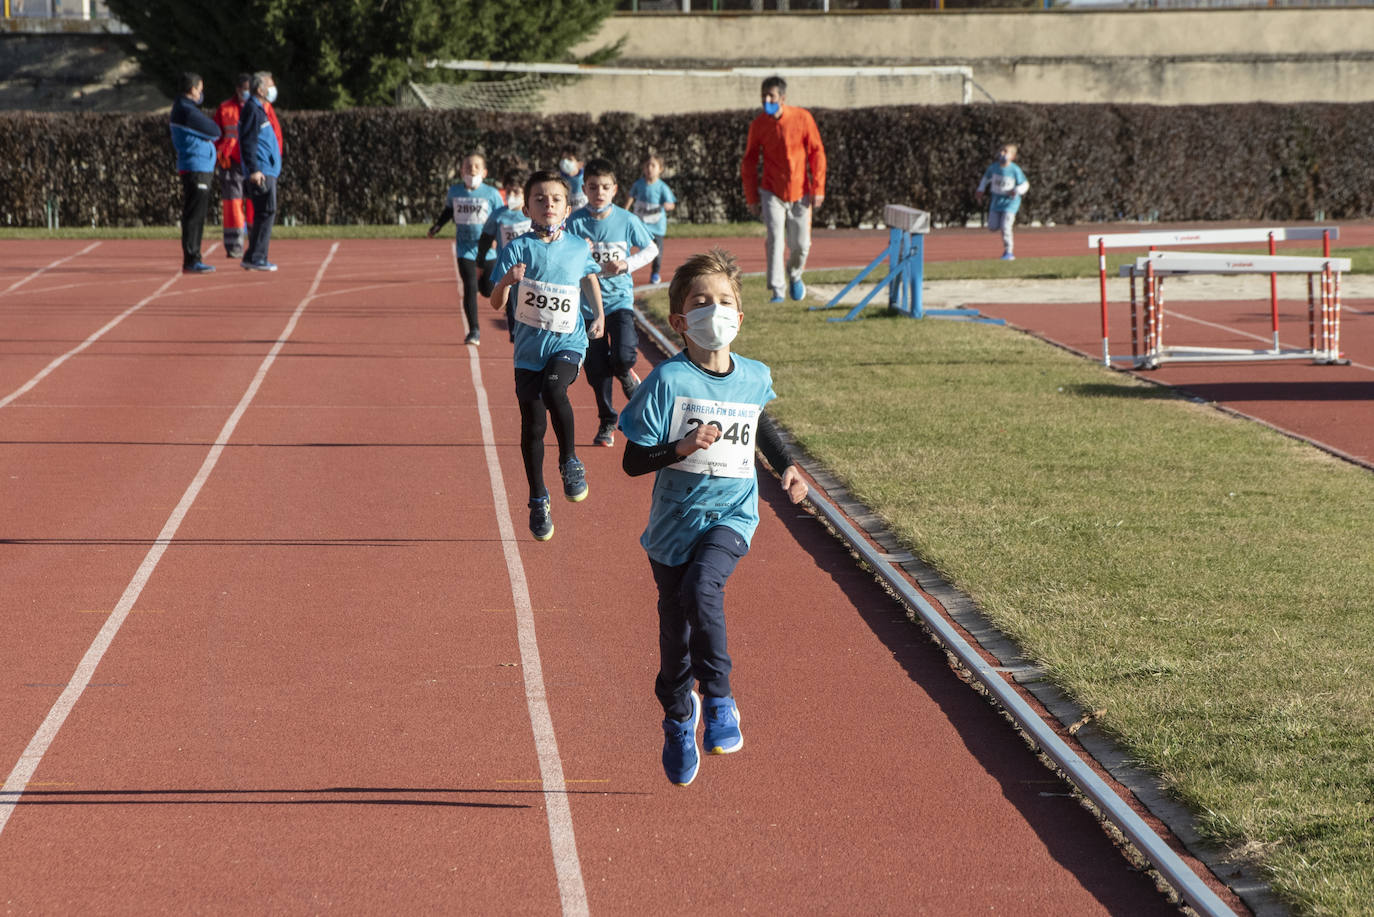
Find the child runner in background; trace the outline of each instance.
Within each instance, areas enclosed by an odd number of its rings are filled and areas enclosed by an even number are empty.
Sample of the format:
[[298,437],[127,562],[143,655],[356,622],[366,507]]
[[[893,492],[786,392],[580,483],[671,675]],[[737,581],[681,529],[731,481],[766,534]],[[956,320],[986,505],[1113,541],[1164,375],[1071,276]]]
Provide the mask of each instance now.
[[497,190],[483,182],[488,170],[484,156],[479,153],[470,153],[462,161],[460,168],[461,182],[450,186],[443,209],[427,233],[432,239],[451,218],[456,226],[455,253],[463,289],[463,306],[468,328],[465,343],[475,345],[481,343],[477,311],[478,277],[477,246],[483,227],[491,213],[503,205]]
[[987,226],[990,231],[1000,231],[1004,250],[1000,260],[1015,260],[1014,251],[1013,227],[1022,197],[1029,189],[1029,183],[1021,168],[1014,163],[1019,148],[1014,144],[1006,144],[1000,149],[996,161],[987,167],[977,188],[976,195],[981,205],[985,188],[991,192],[988,214]]
[[670,326],[684,336],[685,350],[655,367],[621,414],[620,427],[627,439],[622,466],[631,476],[656,472],[648,524],[641,538],[658,588],[660,667],[654,690],[665,712],[662,763],[670,782],[690,785],[701,762],[695,735],[702,713],[702,697],[692,688],[695,680],[705,699],[705,749],[714,754],[730,754],[743,746],[738,707],[732,695],[723,601],[724,584],[747,551],[758,521],[758,487],[754,453],[757,446],[780,477],[793,504],[807,496],[807,486],[763,408],[775,395],[767,365],[732,354],[730,345],[742,322],[739,268],[730,254],[718,249],[691,257],[677,269],[669,286]]
[[[550,414],[559,451],[559,466],[565,498],[578,503],[588,496],[585,469],[575,453],[574,415],[566,391],[577,376],[589,339],[602,337],[603,325],[597,263],[591,258],[587,242],[565,231],[564,222],[568,214],[568,185],[557,172],[539,171],[530,176],[524,187],[525,211],[531,220],[531,230],[508,244],[497,259],[491,305],[501,311],[510,296],[515,296],[515,390],[521,417],[521,449],[529,490],[529,527],[536,540],[547,541],[553,536],[550,502],[543,475],[544,438]],[[585,323],[578,296],[590,302],[591,316]]]
[[569,202],[571,211],[575,211],[586,205],[587,200],[584,192],[583,155],[581,149],[577,144],[570,142],[563,147],[559,164],[559,172],[569,185],[570,193]]
[[633,370],[637,357],[638,342],[633,309],[633,272],[654,260],[658,251],[652,234],[639,218],[613,203],[618,188],[613,165],[605,159],[593,159],[586,163],[584,170],[587,204],[568,219],[568,232],[588,240],[593,258],[600,266],[599,282],[605,321],[605,336],[589,343],[586,360],[586,378],[595,394],[600,425],[592,445],[612,447],[618,416],[613,407],[613,380],[618,380],[626,399],[630,398],[641,381]]
[[651,153],[642,163],[643,176],[631,186],[627,208],[640,218],[654,235],[658,251],[652,262],[650,283],[659,283],[666,231],[667,213],[675,209],[676,199],[672,191],[661,179],[663,168],[662,159]]
[[[505,196],[505,204],[492,213],[488,218],[478,242],[476,259],[481,268],[478,287],[483,296],[491,297],[493,280],[491,274],[492,263],[487,262],[488,252],[494,246],[497,259],[511,241],[529,231],[531,222],[523,209],[523,186],[527,176],[523,170],[507,170],[502,179],[502,190]],[[506,305],[507,326],[511,341],[514,342],[514,302],[508,297]]]

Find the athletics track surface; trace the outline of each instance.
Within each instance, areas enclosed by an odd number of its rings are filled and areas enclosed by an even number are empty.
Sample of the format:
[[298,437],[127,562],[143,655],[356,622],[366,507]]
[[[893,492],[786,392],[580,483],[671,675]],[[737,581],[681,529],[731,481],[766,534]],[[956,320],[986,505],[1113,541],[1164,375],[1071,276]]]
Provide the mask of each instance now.
[[[646,912],[1162,914],[1172,910],[1107,841],[1102,830],[835,541],[764,478],[761,530],[729,587],[732,647],[747,746],[738,755],[707,758],[693,787],[669,786],[658,764],[654,587],[639,545],[650,483],[620,473],[620,449],[581,448],[592,491],[586,504],[555,503],[555,540],[542,546],[527,537],[509,346],[488,312],[480,350],[462,347],[449,245],[418,241],[278,242],[278,275],[179,276],[170,242],[6,242],[0,270],[0,574],[8,639],[0,642],[0,751],[9,780],[0,804],[0,900],[7,913],[382,910],[470,913]],[[595,428],[590,397],[579,381],[574,398],[583,443]],[[742,255],[762,242],[733,240]]]

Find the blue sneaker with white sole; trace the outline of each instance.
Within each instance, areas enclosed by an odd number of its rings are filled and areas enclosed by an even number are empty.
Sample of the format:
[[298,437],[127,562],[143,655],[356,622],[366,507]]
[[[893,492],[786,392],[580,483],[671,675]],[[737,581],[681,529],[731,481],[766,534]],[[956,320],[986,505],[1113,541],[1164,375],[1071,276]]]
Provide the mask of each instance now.
[[730,697],[709,697],[704,700],[706,725],[703,746],[708,754],[728,754],[740,750],[744,744],[740,727],[740,715],[735,701]]
[[546,541],[552,538],[554,530],[551,514],[549,497],[546,495],[542,497],[530,499],[528,505],[530,510],[529,521],[529,529],[537,541]]
[[665,737],[662,755],[662,761],[665,773],[671,782],[680,786],[687,786],[695,779],[700,765],[700,756],[696,743],[696,730],[701,718],[701,699],[693,690],[690,694],[691,702],[691,715],[684,721],[668,718],[663,721]]
[[771,296],[768,303],[780,303],[784,301],[784,297],[779,293],[774,292]]
[[794,301],[801,301],[805,296],[806,290],[804,282],[799,278],[791,281],[789,289],[790,298]]
[[584,465],[574,456],[559,466],[562,479],[565,498],[571,502],[580,502],[587,497],[589,488],[586,482]]

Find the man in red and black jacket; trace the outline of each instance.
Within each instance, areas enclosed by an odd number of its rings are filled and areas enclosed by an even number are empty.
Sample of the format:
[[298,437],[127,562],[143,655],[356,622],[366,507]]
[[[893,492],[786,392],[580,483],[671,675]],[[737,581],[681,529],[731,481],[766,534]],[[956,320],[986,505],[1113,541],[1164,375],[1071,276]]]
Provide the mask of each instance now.
[[[220,172],[224,244],[228,258],[242,258],[248,227],[252,221],[252,203],[245,198],[238,135],[238,124],[243,103],[249,98],[251,74],[241,73],[235,77],[235,93],[219,105],[214,118],[223,133],[216,146],[217,160]],[[277,137],[278,149],[282,148],[282,134],[279,122],[272,105],[264,101],[263,107]]]

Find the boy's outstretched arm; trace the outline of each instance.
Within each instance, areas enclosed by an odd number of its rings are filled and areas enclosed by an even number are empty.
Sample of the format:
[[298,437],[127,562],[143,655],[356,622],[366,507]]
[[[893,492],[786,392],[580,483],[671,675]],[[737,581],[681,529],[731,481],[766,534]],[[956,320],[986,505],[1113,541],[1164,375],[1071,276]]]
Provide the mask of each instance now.
[[491,275],[494,264],[487,262],[487,254],[491,247],[496,241],[495,237],[485,232],[479,237],[477,246],[476,261],[479,269],[478,290],[481,295],[491,297],[493,289],[493,281]]
[[508,270],[492,288],[490,302],[494,310],[499,311],[504,310],[509,292],[509,288],[517,283],[523,278],[526,266],[522,263],[517,263]]
[[593,306],[593,318],[587,325],[587,334],[590,339],[598,339],[603,336],[605,325],[599,281],[596,274],[588,274],[581,279],[581,290],[583,297]]
[[452,209],[450,204],[446,200],[443,211],[436,217],[433,223],[427,232],[427,236],[432,238],[450,221],[452,214]]

